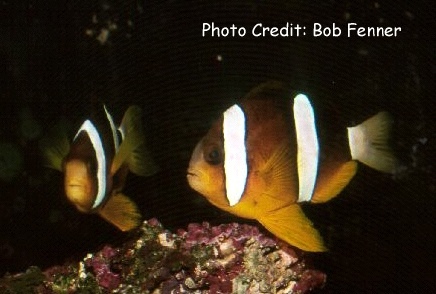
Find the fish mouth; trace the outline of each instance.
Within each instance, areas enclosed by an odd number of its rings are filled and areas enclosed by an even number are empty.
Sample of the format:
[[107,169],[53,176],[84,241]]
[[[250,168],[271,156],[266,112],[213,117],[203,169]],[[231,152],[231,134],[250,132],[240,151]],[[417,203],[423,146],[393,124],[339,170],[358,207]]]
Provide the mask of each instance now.
[[198,177],[199,175],[198,176],[198,171],[197,171],[194,169],[188,169],[187,172],[187,177],[188,179],[194,177]]
[[195,190],[201,190],[202,183],[201,178],[201,173],[199,170],[193,169],[188,169],[186,175],[189,186]]

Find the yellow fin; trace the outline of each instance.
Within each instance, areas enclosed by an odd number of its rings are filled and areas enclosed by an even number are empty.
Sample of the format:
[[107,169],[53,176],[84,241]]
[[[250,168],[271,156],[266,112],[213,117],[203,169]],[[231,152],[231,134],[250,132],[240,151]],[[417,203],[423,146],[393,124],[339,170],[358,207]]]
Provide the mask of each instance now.
[[293,199],[289,199],[295,202],[297,198],[297,173],[294,155],[292,157],[292,151],[287,142],[284,144],[280,145],[266,161],[260,166],[259,173],[265,183],[266,187],[265,193],[274,198],[277,195],[292,195]]
[[340,166],[336,171],[325,171],[321,170],[322,174],[320,176],[317,181],[316,187],[311,202],[314,203],[321,203],[326,202],[338,195],[354,176],[357,170],[357,161],[349,161]]
[[63,160],[68,153],[70,148],[70,143],[67,134],[67,127],[65,121],[61,121],[61,122],[54,126],[52,130],[45,136],[39,141],[39,148],[41,152],[43,160],[45,166],[55,169],[62,172],[62,164]]
[[305,251],[318,252],[326,251],[323,240],[318,231],[314,228],[312,223],[304,214],[301,208],[298,204],[293,204],[269,213],[257,220],[267,229],[276,236],[286,242]]
[[142,129],[142,121],[141,123],[142,110],[137,106],[130,106],[125,113],[119,130],[124,134],[124,139],[119,149],[113,160],[111,168],[111,173],[114,174],[120,168],[123,163],[127,163],[130,171],[141,176],[148,176],[154,174],[158,169],[145,145],[145,138]]
[[391,116],[386,112],[380,112],[357,126],[348,128],[349,144],[352,158],[361,162],[377,170],[388,173],[394,173],[397,165],[397,161],[388,145],[389,137],[393,122]]
[[143,143],[134,150],[132,152],[128,158],[127,163],[130,171],[135,174],[140,176],[144,176],[144,177],[152,175],[156,173],[159,169],[145,145],[145,143]]
[[131,230],[135,228],[140,225],[141,219],[141,215],[135,203],[133,203],[126,195],[119,193],[111,196],[108,201],[98,212],[100,216],[117,227],[122,231],[127,231]]

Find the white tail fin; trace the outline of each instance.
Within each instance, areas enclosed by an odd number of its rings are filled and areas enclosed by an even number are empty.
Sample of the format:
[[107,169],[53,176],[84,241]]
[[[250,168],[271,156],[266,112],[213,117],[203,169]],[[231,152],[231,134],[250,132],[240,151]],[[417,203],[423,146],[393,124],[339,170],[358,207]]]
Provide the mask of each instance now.
[[359,125],[354,127],[349,127],[348,130],[349,143],[352,159],[357,160],[377,170],[388,173],[394,173],[396,168],[397,161],[388,145],[389,134],[393,123],[391,116],[386,112],[379,112],[379,113],[368,119]]

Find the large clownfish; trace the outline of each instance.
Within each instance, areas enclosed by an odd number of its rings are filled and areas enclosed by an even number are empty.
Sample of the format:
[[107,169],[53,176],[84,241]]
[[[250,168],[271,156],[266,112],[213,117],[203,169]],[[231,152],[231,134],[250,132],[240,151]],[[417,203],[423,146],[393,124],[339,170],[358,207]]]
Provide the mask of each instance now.
[[322,203],[334,198],[348,184],[355,174],[359,161],[381,172],[393,173],[396,166],[396,160],[388,146],[388,137],[392,124],[392,119],[388,113],[382,111],[359,125],[345,129],[342,142],[331,138],[319,137],[314,110],[307,96],[302,93],[290,98],[289,93],[280,83],[268,82],[250,91],[239,103],[227,109],[195,147],[187,171],[187,179],[190,186],[218,208],[244,218],[255,219],[277,237],[296,247],[306,251],[318,252],[326,250],[323,239],[299,206],[301,202]]
[[126,111],[118,129],[105,105],[99,105],[92,114],[90,118],[84,121],[70,143],[67,136],[63,130],[58,129],[55,136],[41,140],[40,146],[47,165],[64,173],[64,186],[66,197],[79,211],[86,213],[97,213],[103,218],[123,231],[127,231],[139,226],[141,219],[141,215],[135,203],[122,193],[128,172],[143,176],[153,175],[158,169],[145,146],[145,140],[143,135],[141,118],[142,112],[138,106],[130,106]]

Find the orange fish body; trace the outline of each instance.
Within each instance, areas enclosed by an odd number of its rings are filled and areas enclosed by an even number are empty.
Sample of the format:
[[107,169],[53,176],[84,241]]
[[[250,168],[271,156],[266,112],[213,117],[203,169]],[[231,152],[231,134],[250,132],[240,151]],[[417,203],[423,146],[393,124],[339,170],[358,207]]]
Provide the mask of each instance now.
[[[299,203],[308,200],[301,200],[299,194],[299,175],[306,172],[306,162],[298,157],[299,147],[296,131],[296,123],[292,118],[293,111],[289,92],[278,83],[266,83],[252,90],[238,105],[245,119],[245,142],[247,173],[242,193],[235,204],[231,206],[228,196],[225,163],[226,154],[223,131],[223,117],[216,121],[206,135],[198,144],[194,150],[188,170],[187,178],[191,187],[204,196],[213,204],[223,210],[244,218],[256,219],[271,232],[288,243],[306,251],[326,251],[322,238],[301,209]],[[315,203],[322,203],[336,196],[348,183],[356,173],[357,161],[353,160],[346,142],[326,142],[322,139],[319,148],[319,160],[316,167],[316,182],[308,201]],[[390,153],[383,153],[389,163],[382,167],[386,170],[393,168],[395,162]],[[381,119],[384,123],[388,118],[385,113],[380,113]],[[307,167],[309,175],[313,168]]]

